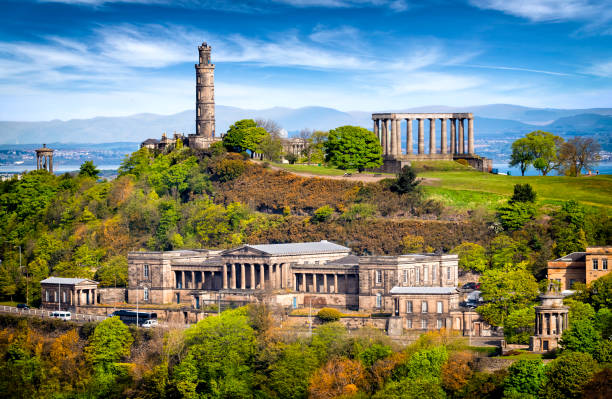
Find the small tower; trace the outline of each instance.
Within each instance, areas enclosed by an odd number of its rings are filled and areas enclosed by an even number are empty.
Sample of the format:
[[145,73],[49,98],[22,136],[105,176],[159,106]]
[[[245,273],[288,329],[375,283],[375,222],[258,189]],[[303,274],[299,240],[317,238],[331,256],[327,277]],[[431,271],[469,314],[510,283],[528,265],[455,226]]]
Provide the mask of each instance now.
[[559,341],[564,330],[568,329],[568,316],[569,308],[563,305],[563,296],[559,294],[559,289],[550,284],[546,293],[540,296],[543,303],[535,308],[536,317],[535,322],[535,335],[530,337],[530,347],[532,352],[547,352],[557,348]]
[[46,147],[46,144],[43,144],[43,147],[36,150],[37,164],[37,170],[46,170],[50,173],[53,173],[53,154],[54,150]]
[[196,136],[211,138],[215,137],[215,114],[214,91],[214,73],[215,65],[211,63],[211,47],[204,41],[201,46],[198,47],[199,51],[199,63],[195,65],[196,73]]

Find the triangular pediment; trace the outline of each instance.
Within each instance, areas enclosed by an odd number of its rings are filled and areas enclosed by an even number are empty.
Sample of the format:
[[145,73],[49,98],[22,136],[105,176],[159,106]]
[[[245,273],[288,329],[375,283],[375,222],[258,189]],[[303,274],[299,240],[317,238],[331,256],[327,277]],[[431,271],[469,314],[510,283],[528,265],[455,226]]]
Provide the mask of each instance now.
[[258,257],[271,255],[268,253],[252,247],[248,245],[242,245],[242,246],[224,251],[219,255],[224,256],[228,255],[231,256],[254,256]]

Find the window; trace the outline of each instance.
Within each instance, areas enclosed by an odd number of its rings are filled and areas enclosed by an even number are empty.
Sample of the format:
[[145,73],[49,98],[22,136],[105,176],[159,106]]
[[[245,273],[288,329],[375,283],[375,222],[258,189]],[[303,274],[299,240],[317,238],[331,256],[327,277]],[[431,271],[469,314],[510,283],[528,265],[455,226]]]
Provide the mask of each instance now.
[[573,288],[574,282],[575,284],[575,279],[570,279],[569,282],[569,287],[570,289]]
[[49,291],[47,290],[45,290],[45,294],[46,302],[49,302]]
[[376,270],[375,273],[375,280],[376,284],[381,284],[382,282],[382,271],[378,270]]
[[424,281],[427,281],[428,279],[428,267],[425,266],[424,269],[423,278],[424,276]]
[[443,321],[442,319],[438,319],[437,322],[437,329],[439,329],[443,328]]
[[447,279],[450,280],[451,278],[451,267],[447,267]]
[[438,301],[437,304],[437,313],[443,313],[443,303],[442,301]]
[[411,301],[406,301],[406,313],[412,313],[413,311],[413,302]]
[[598,268],[598,259],[593,259],[593,270],[597,270]]
[[144,277],[147,278],[149,277],[149,266],[150,265],[146,264],[144,266]]
[[436,270],[436,266],[432,266],[432,279],[434,282],[437,278]]
[[427,321],[426,319],[422,319],[421,328],[423,329],[427,329]]
[[422,301],[422,304],[421,309],[422,313],[427,313],[428,311],[428,305],[427,301]]
[[144,301],[148,301],[149,299],[149,289],[146,287],[144,287],[143,290],[143,297]]
[[603,270],[607,270],[608,268],[608,260],[609,259],[606,258],[602,259],[602,268]]
[[407,327],[408,329],[412,329],[413,327],[412,321],[413,320],[409,319],[407,321]]
[[415,271],[415,277],[416,283],[419,283],[420,281],[420,268],[416,268]]
[[408,271],[409,270],[405,269],[403,271],[403,279],[404,283],[408,283]]
[[376,307],[378,308],[382,307],[382,294],[378,293],[376,295]]

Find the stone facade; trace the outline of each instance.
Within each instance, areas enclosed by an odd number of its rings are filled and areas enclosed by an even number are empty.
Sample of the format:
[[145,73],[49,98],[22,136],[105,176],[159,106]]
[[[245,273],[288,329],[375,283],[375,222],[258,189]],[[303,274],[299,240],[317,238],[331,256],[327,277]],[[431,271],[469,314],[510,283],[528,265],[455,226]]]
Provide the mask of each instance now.
[[547,279],[559,282],[560,290],[570,290],[575,282],[579,282],[589,284],[593,281],[609,273],[609,265],[612,260],[612,247],[608,246],[606,247],[588,247],[585,252],[575,252],[554,260],[548,262],[547,267]]
[[[327,241],[320,242],[256,245],[245,245],[224,251],[210,250],[188,250],[161,252],[129,252],[128,257],[128,302],[153,305],[180,304],[187,308],[200,309],[218,300],[251,302],[262,296],[268,297],[272,302],[285,307],[332,307],[388,314],[401,318],[400,325],[409,330],[407,320],[412,316],[402,307],[411,299],[419,309],[419,324],[412,323],[414,329],[436,329],[444,327],[461,330],[472,327],[478,316],[472,311],[459,308],[459,294],[456,288],[458,280],[458,255],[416,254],[393,256],[354,256],[349,248]],[[428,305],[425,313],[420,307],[424,300]],[[420,320],[426,316],[428,321],[425,326]]]
[[540,297],[542,301],[541,305],[535,308],[536,313],[535,332],[534,336],[530,336],[530,349],[535,352],[547,352],[557,348],[561,337],[564,330],[568,329],[568,318],[569,308],[563,305],[563,296],[555,290],[549,288],[548,292]]
[[[374,123],[373,132],[378,137],[382,147],[384,164],[381,168],[382,171],[396,173],[400,171],[403,166],[409,165],[410,161],[431,160],[442,160],[465,159],[470,165],[478,170],[490,172],[492,167],[492,160],[477,156],[474,151],[474,119],[472,113],[377,113],[372,115]],[[402,151],[402,134],[401,127],[402,121],[405,121],[406,131],[406,152]],[[429,145],[428,152],[425,151],[425,120],[429,120]],[[413,134],[413,121],[417,120],[417,151],[415,155],[413,148],[414,141]],[[439,152],[437,147],[436,120],[440,120],[440,139]],[[467,134],[464,134],[465,123],[467,119]],[[448,130],[450,124],[450,135]]]
[[75,311],[77,307],[85,305],[97,305],[98,282],[92,280],[76,278],[66,278],[50,277],[40,282],[41,286],[41,305],[42,309]]

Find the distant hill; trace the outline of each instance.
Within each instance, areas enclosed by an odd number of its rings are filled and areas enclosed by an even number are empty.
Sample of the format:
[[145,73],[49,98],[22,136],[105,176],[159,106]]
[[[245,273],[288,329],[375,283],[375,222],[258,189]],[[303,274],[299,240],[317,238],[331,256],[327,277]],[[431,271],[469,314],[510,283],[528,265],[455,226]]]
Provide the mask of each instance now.
[[[185,111],[173,115],[139,114],[123,117],[99,117],[88,119],[57,120],[36,122],[0,121],[0,144],[16,144],[62,142],[67,143],[100,143],[124,141],[129,142],[138,142],[150,137],[157,138],[164,132],[194,133],[195,111]],[[612,108],[592,109],[541,109],[502,104],[482,105],[484,106],[463,107],[433,106],[393,110],[393,112],[449,112],[470,111],[475,114],[475,125],[478,138],[520,135],[538,129],[550,131],[564,136],[579,135],[594,135],[609,137],[612,132]],[[254,110],[218,105],[216,109],[217,133],[225,132],[232,123],[239,119],[250,118],[273,119],[294,136],[303,128],[325,130],[347,124],[357,125],[372,129],[371,112],[357,111],[345,112],[330,108],[313,106],[296,109],[277,107],[261,110]]]

